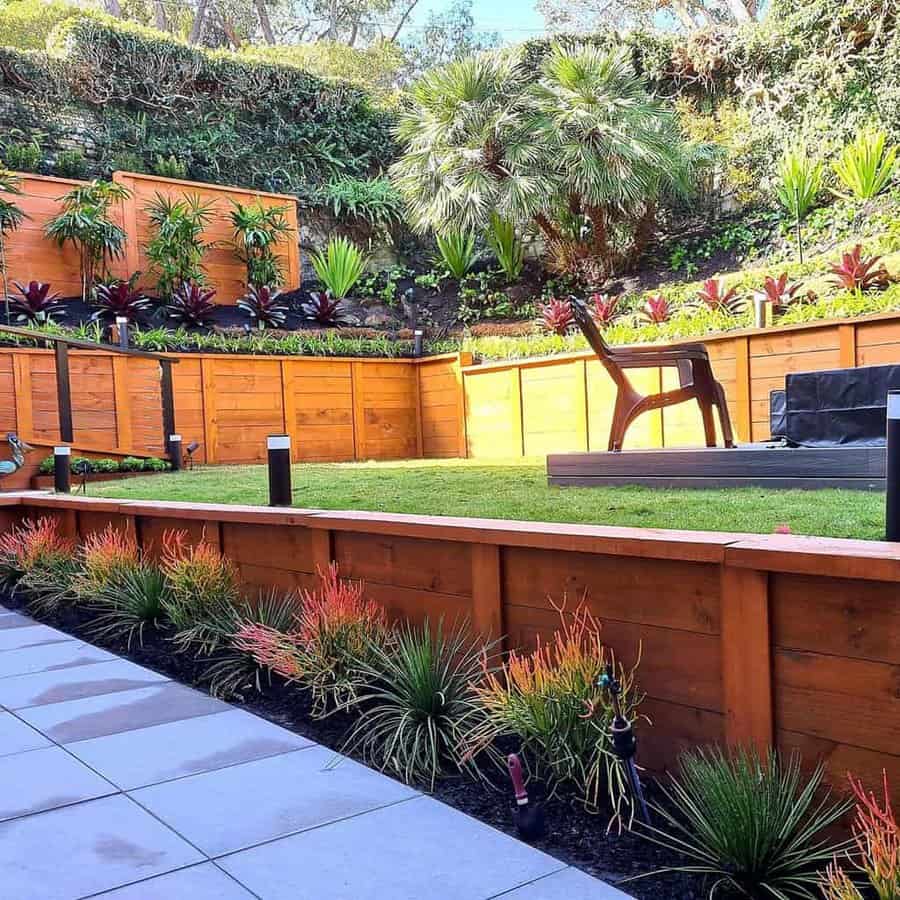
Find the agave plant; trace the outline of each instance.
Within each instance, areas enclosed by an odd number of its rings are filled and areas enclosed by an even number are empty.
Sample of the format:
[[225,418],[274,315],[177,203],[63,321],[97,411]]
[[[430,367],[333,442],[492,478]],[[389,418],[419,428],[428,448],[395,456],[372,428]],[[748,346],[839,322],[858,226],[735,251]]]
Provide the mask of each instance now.
[[573,323],[574,319],[571,303],[567,300],[555,298],[551,298],[540,308],[540,320],[542,325],[546,330],[558,335],[565,335]]
[[310,292],[308,301],[303,304],[303,311],[306,318],[321,325],[337,325],[343,322],[342,302],[340,298],[332,298],[328,292]]
[[287,305],[280,300],[281,292],[267,285],[259,286],[250,285],[248,293],[237,301],[237,306],[244,311],[257,326],[261,330],[267,327],[278,328],[283,327],[286,322],[289,309]]
[[60,314],[62,310],[62,303],[59,293],[50,293],[50,284],[31,280],[26,287],[18,282],[12,282],[21,296],[8,298],[10,312],[15,315],[16,321],[43,324],[53,321],[55,316]]
[[799,282],[789,282],[787,272],[782,272],[777,279],[770,276],[766,276],[763,288],[755,293],[770,303],[774,312],[781,312],[790,304],[795,302],[797,292],[800,287]]
[[174,293],[165,308],[167,317],[187,325],[196,326],[207,324],[212,318],[217,306],[212,300],[216,293],[216,289],[207,289],[196,283],[192,282],[182,284]]
[[874,289],[883,289],[887,287],[890,281],[890,276],[884,266],[879,264],[881,257],[877,256],[862,257],[862,245],[856,244],[852,251],[843,253],[841,262],[830,267],[834,283],[848,291],[859,293]]
[[95,321],[106,318],[124,317],[131,321],[135,320],[151,303],[150,299],[136,288],[136,283],[140,273],[135,273],[127,280],[118,280],[96,286],[95,293],[95,304],[97,308],[91,318]]
[[591,296],[592,311],[591,312],[592,317],[596,324],[603,326],[611,324],[618,314],[619,303],[621,298],[618,296],[614,296],[601,293],[596,293]]
[[324,253],[312,253],[311,261],[318,277],[333,297],[340,299],[344,298],[360,278],[365,267],[365,258],[357,246],[344,237],[334,237],[329,242]]
[[642,318],[647,322],[653,324],[661,324],[666,322],[671,318],[672,312],[672,306],[666,297],[661,292],[648,297],[640,312]]
[[726,288],[724,279],[718,278],[710,278],[705,281],[697,294],[697,301],[704,306],[713,311],[720,311],[732,314],[739,312],[743,307],[743,301],[738,297],[736,288]]
[[467,274],[474,264],[476,258],[474,233],[466,231],[452,231],[435,236],[440,256],[436,262],[443,265],[454,279],[459,281]]

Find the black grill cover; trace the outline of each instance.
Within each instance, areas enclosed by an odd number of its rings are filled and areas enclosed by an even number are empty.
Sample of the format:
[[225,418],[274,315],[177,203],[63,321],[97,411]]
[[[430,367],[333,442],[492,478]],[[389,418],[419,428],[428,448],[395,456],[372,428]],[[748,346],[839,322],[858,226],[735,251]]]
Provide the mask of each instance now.
[[886,397],[889,390],[900,390],[900,365],[888,365],[786,375],[783,430],[781,435],[774,434],[777,426],[775,391],[770,397],[770,416],[774,436],[782,436],[792,445],[807,447],[857,446],[878,447],[886,444]]

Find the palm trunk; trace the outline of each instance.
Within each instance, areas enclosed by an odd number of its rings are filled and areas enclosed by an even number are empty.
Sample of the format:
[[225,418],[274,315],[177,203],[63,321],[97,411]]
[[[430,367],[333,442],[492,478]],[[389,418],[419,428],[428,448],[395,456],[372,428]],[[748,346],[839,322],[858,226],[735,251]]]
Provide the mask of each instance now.
[[534,218],[536,223],[544,234],[547,239],[553,241],[558,241],[562,239],[560,232],[552,222],[548,219],[544,213],[537,213]]
[[274,33],[265,3],[265,0],[255,0],[255,4],[260,25],[264,38],[267,44],[272,45],[276,44]]
[[649,201],[644,211],[636,223],[634,239],[629,257],[629,266],[633,269],[637,267],[641,257],[649,244],[656,230],[656,204]]
[[614,263],[609,242],[608,227],[606,211],[603,206],[589,206],[586,211],[592,226],[592,247],[593,255],[601,261],[604,274],[608,274],[612,271]]

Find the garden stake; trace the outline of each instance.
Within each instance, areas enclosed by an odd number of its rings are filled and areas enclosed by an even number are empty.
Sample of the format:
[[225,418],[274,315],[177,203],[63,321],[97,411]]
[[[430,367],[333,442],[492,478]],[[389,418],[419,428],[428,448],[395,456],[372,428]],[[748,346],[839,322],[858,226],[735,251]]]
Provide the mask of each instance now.
[[517,830],[520,836],[527,840],[535,840],[540,838],[544,835],[545,827],[545,820],[543,810],[539,804],[530,804],[522,773],[522,766],[518,755],[513,753],[506,758],[517,804],[515,818]]
[[796,215],[795,222],[796,233],[799,256],[799,262],[803,264],[803,249],[801,229],[800,213],[799,204],[800,206],[799,188],[796,184],[794,187],[795,197],[795,211]]
[[621,710],[620,697],[622,689],[620,683],[615,677],[612,664],[607,664],[605,672],[599,678],[598,685],[608,691],[611,698],[614,714],[612,725],[612,736],[613,752],[623,765],[632,796],[632,806],[637,808],[645,824],[650,824],[650,818],[635,761],[637,742],[632,723],[624,717]]

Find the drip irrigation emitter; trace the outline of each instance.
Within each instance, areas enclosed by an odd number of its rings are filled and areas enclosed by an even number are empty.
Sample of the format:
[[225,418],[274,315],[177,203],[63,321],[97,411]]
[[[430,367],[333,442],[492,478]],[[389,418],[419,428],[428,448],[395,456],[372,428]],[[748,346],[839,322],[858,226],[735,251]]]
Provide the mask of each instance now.
[[622,693],[621,683],[615,676],[613,666],[608,663],[604,672],[598,680],[598,685],[609,693],[614,713],[611,729],[613,751],[625,772],[632,800],[632,808],[637,810],[645,824],[650,824],[649,812],[644,796],[635,760],[637,748],[637,742],[632,722],[623,716],[620,698]]

